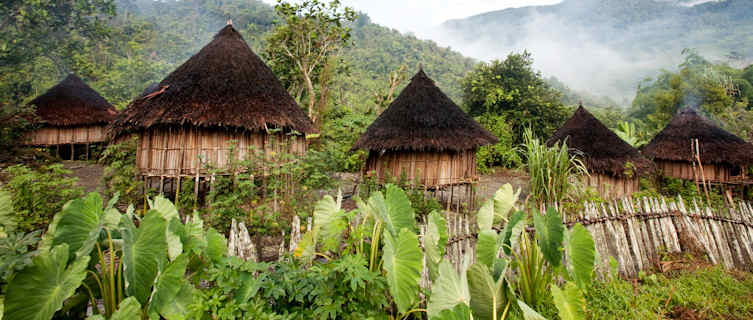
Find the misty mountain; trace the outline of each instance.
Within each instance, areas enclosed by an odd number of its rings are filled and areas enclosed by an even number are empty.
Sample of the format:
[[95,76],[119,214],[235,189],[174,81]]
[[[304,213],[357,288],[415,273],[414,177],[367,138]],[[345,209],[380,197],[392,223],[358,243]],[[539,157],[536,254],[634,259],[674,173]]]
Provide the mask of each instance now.
[[527,49],[532,53],[537,65],[545,74],[554,76],[576,89],[589,91],[598,95],[609,95],[624,104],[629,102],[639,81],[654,75],[662,68],[673,68],[682,60],[681,53],[684,48],[695,48],[701,54],[717,61],[726,61],[741,65],[753,59],[753,1],[747,0],[706,1],[690,0],[566,0],[556,5],[513,8],[485,13],[459,20],[446,21],[432,37],[464,53],[480,59],[504,58],[509,52]]

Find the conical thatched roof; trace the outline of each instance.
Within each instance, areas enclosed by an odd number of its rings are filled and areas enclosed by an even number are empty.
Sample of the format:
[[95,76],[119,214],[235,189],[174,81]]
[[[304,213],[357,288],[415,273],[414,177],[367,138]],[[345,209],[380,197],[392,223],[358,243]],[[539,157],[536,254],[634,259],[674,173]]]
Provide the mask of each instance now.
[[315,132],[313,124],[266,64],[250,49],[242,37],[231,25],[226,25],[214,38],[210,43],[165,78],[154,91],[133,101],[116,121],[110,126],[110,134],[114,136],[152,126],[169,125],[187,125],[203,127],[222,127],[246,130],[264,130],[268,128],[280,128],[290,131],[294,130],[304,134]]
[[692,161],[692,157],[690,139],[698,139],[700,144],[701,162],[705,163],[741,165],[753,164],[753,145],[734,135],[718,127],[700,115],[694,110],[690,108],[685,108],[675,115],[667,126],[653,138],[651,142],[644,148],[643,153],[648,157],[660,160],[681,161]]
[[62,81],[33,100],[28,104],[35,107],[36,114],[43,123],[55,126],[71,126],[105,124],[113,120],[117,115],[117,110],[100,95],[75,75],[71,74]]
[[401,150],[424,151],[428,150],[441,151],[445,150],[460,151],[476,148],[481,146],[495,143],[499,140],[461,110],[454,102],[445,95],[423,71],[419,70],[408,85],[390,105],[370,126],[354,145],[353,149],[378,150]]
[[626,165],[629,161],[633,166],[633,172],[642,175],[653,169],[651,161],[641,155],[639,151],[621,139],[584,108],[580,106],[573,115],[546,143],[551,146],[558,141],[562,141],[566,138],[567,147],[582,152],[581,159],[590,173],[604,174],[617,177],[625,177]]

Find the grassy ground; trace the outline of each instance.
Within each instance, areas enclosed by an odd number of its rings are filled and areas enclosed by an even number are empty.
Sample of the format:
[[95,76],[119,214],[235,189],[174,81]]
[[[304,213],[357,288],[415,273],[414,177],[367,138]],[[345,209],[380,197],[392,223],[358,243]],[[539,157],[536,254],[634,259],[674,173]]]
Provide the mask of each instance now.
[[753,319],[753,276],[749,273],[723,271],[722,267],[702,267],[691,270],[682,270],[645,276],[631,282],[618,279],[596,282],[586,296],[590,319]]

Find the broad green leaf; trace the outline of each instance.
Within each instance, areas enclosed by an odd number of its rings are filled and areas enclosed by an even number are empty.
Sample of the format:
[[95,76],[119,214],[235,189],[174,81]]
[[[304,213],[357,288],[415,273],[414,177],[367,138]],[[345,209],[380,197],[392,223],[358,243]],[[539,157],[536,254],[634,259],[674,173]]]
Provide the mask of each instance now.
[[551,290],[554,303],[557,308],[559,316],[561,320],[577,320],[586,319],[585,306],[586,303],[585,298],[581,290],[573,283],[569,281],[565,283],[564,291],[560,289],[557,285],[552,284]]
[[483,203],[481,207],[477,213],[477,223],[479,232],[485,230],[493,229],[492,228],[494,220],[494,199],[489,199]]
[[210,228],[206,234],[206,241],[207,243],[206,254],[214,263],[218,262],[225,256],[228,251],[227,246],[227,241],[224,236],[214,229]]
[[508,265],[509,265],[509,261],[503,258],[498,258],[496,259],[495,259],[491,269],[494,281],[498,281],[501,277],[503,277],[507,271]]
[[168,199],[158,194],[153,200],[149,202],[150,209],[158,212],[165,221],[169,221],[175,218],[179,218],[179,213],[177,209],[173,203]]
[[167,245],[165,237],[166,222],[159,213],[153,210],[149,210],[137,230],[130,218],[124,217],[121,221],[121,231],[124,241],[122,263],[124,268],[123,272],[127,295],[136,297],[142,305],[146,305],[151,294],[153,284],[167,255]]
[[524,302],[522,300],[518,300],[518,305],[522,312],[525,320],[547,320],[544,317],[534,310]]
[[176,299],[177,295],[181,288],[189,259],[187,255],[181,255],[167,265],[163,272],[160,274],[151,296],[148,313],[150,317],[158,314],[162,314],[162,311]]
[[256,295],[261,287],[261,281],[256,278],[251,272],[246,272],[240,271],[238,278],[240,284],[237,290],[233,291],[233,298],[237,304],[242,304],[247,302]]
[[433,317],[429,316],[430,320],[471,320],[471,315],[469,307],[465,304],[458,304],[452,309],[446,309],[441,312],[436,316]]
[[471,300],[468,286],[467,275],[465,272],[459,275],[449,261],[445,260],[439,266],[439,277],[433,284],[430,298],[427,307],[427,314],[429,318],[437,317],[444,310],[449,310],[455,308],[458,304],[469,305]]
[[565,228],[560,215],[557,211],[552,208],[549,208],[544,216],[534,213],[534,223],[538,244],[546,260],[555,268],[561,264],[562,254],[561,250],[562,246]]
[[166,240],[168,252],[168,258],[172,261],[178,257],[183,251],[183,244],[182,237],[185,232],[185,227],[179,218],[175,217],[168,221],[166,231]]
[[525,215],[524,211],[519,211],[510,216],[507,224],[501,234],[502,240],[502,247],[506,255],[511,255],[510,248],[516,248],[519,242],[520,236],[524,230],[526,224]]
[[8,320],[48,320],[52,318],[56,311],[61,309],[64,301],[73,295],[86,276],[86,270],[90,256],[77,257],[68,267],[69,253],[68,244],[61,244],[53,248],[50,252],[37,255],[33,260],[33,264],[19,272],[8,286],[5,299],[5,311],[3,319]]
[[94,192],[88,194],[83,198],[75,199],[69,202],[64,206],[59,219],[55,227],[52,245],[54,246],[65,243],[69,246],[71,255],[82,256],[88,256],[96,243],[101,233],[105,226],[105,216],[103,208],[103,200],[99,194]]
[[386,272],[386,277],[390,292],[397,306],[400,313],[405,313],[413,306],[417,299],[419,294],[419,287],[420,273],[422,269],[422,254],[416,234],[408,229],[403,228],[400,232],[398,237],[394,239],[388,234],[384,232],[383,263],[383,267]]
[[18,222],[15,215],[13,213],[12,198],[10,193],[4,189],[0,188],[0,232],[7,233],[15,231]]
[[382,196],[381,192],[376,192],[369,198],[368,205],[370,206],[377,218],[381,220],[386,229],[392,237],[397,237],[403,228],[413,231],[415,230],[415,222],[414,211],[408,198],[404,191],[398,187],[391,184],[387,184],[386,189],[386,198]]
[[[188,218],[186,222],[183,226],[180,234],[183,245],[183,252],[186,253],[192,252],[198,255],[202,254],[208,245],[207,241],[208,241],[203,228],[203,222],[196,211],[192,216]],[[177,233],[181,228],[177,228],[172,231]],[[173,228],[173,225],[169,226]]]
[[580,224],[576,224],[569,233],[565,244],[568,264],[568,270],[575,281],[579,288],[585,288],[591,283],[595,262],[595,248],[592,236],[584,226]]
[[491,269],[494,262],[497,257],[498,252],[499,248],[498,236],[496,231],[492,229],[482,230],[478,235],[478,239],[476,248],[477,260],[480,263],[482,263]]
[[180,236],[171,230],[170,225],[174,223],[182,224],[180,220],[179,212],[173,203],[169,200],[160,195],[157,195],[154,200],[149,202],[151,210],[158,212],[164,220],[168,222],[168,228],[165,230],[166,234],[166,239],[168,247],[168,256],[171,261],[183,252],[183,244],[181,241]]
[[424,249],[426,256],[427,266],[429,270],[431,280],[435,280],[439,273],[438,267],[445,253],[445,247],[448,240],[446,223],[443,217],[436,211],[432,211],[428,217],[428,222],[425,235],[424,236]]
[[507,183],[496,191],[494,197],[494,223],[498,222],[502,220],[506,220],[508,214],[518,200],[521,189],[514,191],[512,185]]
[[468,283],[471,300],[470,305],[474,318],[480,320],[489,320],[497,318],[502,312],[507,302],[503,289],[504,277],[498,281],[494,281],[488,268],[483,263],[475,263],[467,270]]
[[[141,318],[141,306],[137,300],[133,297],[129,297],[120,302],[117,310],[113,313],[109,320],[130,320],[137,319]],[[102,315],[94,315],[86,318],[88,320],[106,320]]]
[[4,296],[0,295],[0,320],[2,320],[4,312]]
[[161,313],[164,318],[168,320],[184,320],[189,311],[189,307],[193,302],[193,297],[196,290],[187,280],[182,280],[182,285],[176,297],[171,303],[164,307],[162,309]]
[[332,196],[326,195],[323,199],[319,200],[315,205],[314,214],[314,228],[326,228],[339,216],[340,208],[337,203]]

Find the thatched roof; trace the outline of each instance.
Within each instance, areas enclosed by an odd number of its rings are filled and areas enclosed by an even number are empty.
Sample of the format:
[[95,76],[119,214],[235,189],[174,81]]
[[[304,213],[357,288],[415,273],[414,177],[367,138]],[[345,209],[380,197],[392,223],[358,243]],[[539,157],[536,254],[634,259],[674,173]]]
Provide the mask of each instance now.
[[642,151],[647,157],[659,160],[680,161],[692,161],[692,157],[690,139],[698,139],[700,146],[701,163],[744,165],[753,164],[753,145],[734,135],[718,127],[691,108],[685,108],[675,115],[667,126],[653,138],[651,142]]
[[633,166],[633,172],[642,175],[652,170],[654,166],[651,161],[641,155],[639,151],[621,139],[584,108],[580,106],[573,115],[547,142],[550,147],[556,142],[566,139],[567,147],[582,152],[581,159],[590,173],[604,174],[616,177],[624,177],[627,163],[630,162]]
[[450,99],[445,95],[423,71],[419,70],[408,85],[390,105],[368,128],[355,144],[353,149],[380,150],[444,151],[442,150],[461,151],[496,143],[498,139],[482,127],[473,119],[465,113]]
[[118,114],[117,110],[100,95],[75,75],[71,74],[62,81],[31,101],[29,105],[34,106],[35,112],[41,122],[53,126],[71,126],[105,124],[113,120]]
[[131,102],[121,115],[110,127],[110,134],[114,136],[152,126],[185,125],[204,127],[222,127],[235,129],[259,131],[269,128],[279,128],[289,131],[297,131],[304,134],[315,132],[313,124],[297,103],[288,93],[268,66],[251,50],[242,37],[231,25],[227,25],[215,36],[213,40],[159,83],[159,87]]

